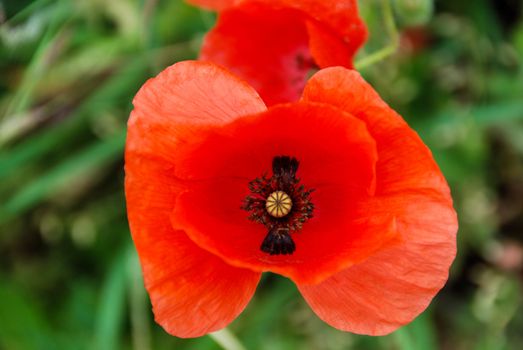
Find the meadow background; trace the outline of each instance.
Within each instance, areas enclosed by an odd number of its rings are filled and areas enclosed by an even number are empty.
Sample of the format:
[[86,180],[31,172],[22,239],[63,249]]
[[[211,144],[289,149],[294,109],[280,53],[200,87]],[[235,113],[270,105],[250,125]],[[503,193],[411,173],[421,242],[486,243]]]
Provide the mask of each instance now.
[[[133,96],[145,80],[177,61],[196,58],[203,34],[214,24],[215,14],[197,9],[177,0],[1,0],[0,11],[0,349],[220,349],[219,340],[208,336],[185,341],[170,336],[154,323],[127,225],[123,187],[123,152],[127,120]],[[267,274],[248,308],[228,329],[246,349],[451,349],[523,349],[523,1],[517,0],[432,1],[428,0],[362,0],[360,9],[369,27],[371,38],[358,57],[358,67],[389,104],[398,110],[429,145],[451,186],[460,222],[458,256],[452,268],[448,284],[415,322],[386,337],[368,337],[339,332],[318,320],[302,299],[293,284],[280,276]],[[393,55],[373,63],[374,53],[392,51],[397,43],[399,47]],[[394,30],[387,8],[392,4],[398,31]]]

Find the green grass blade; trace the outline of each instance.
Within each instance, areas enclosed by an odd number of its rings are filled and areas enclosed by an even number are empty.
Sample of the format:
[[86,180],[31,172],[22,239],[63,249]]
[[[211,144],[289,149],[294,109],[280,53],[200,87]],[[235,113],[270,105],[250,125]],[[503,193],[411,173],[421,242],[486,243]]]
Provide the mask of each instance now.
[[40,41],[31,61],[26,69],[21,83],[11,100],[6,111],[6,115],[16,114],[20,114],[30,106],[35,88],[45,72],[48,64],[50,54],[55,48],[55,43],[60,40],[60,29],[64,26],[71,14],[71,10],[68,3],[62,1],[56,4],[42,39]]
[[74,155],[45,174],[30,183],[8,200],[0,210],[0,222],[4,221],[30,208],[51,195],[65,184],[73,182],[75,178],[83,176],[85,172],[94,168],[100,167],[122,156],[125,140],[125,131],[121,131],[120,133],[106,140],[88,147],[78,154]]
[[24,164],[40,158],[55,148],[68,143],[68,141],[74,140],[77,134],[82,132],[88,125],[89,119],[98,116],[98,111],[103,110],[113,105],[115,101],[130,100],[132,95],[136,92],[140,83],[144,81],[146,66],[143,59],[137,59],[132,61],[123,69],[116,74],[95,93],[82,104],[74,113],[69,116],[67,120],[52,128],[47,129],[24,142],[11,149],[0,152],[0,180],[8,176],[18,170]]
[[126,246],[117,256],[109,270],[109,272],[104,282],[101,293],[94,333],[94,340],[93,349],[102,350],[109,350],[118,349],[120,331],[122,326],[125,307],[126,281],[126,274],[129,257],[129,246]]
[[128,283],[131,324],[131,330],[133,345],[134,349],[147,350],[152,349],[151,342],[151,336],[149,328],[150,321],[149,314],[148,299],[146,295],[140,264],[135,250],[131,248],[129,249],[128,266]]

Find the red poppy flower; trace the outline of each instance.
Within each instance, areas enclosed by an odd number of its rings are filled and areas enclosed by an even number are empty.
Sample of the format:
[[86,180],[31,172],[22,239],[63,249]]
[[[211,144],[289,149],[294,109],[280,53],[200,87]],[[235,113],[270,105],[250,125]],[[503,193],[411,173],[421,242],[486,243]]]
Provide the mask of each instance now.
[[311,78],[300,101],[267,108],[252,86],[212,63],[187,61],[173,65],[145,84],[134,99],[134,109],[129,120],[126,150],[126,194],[131,232],[141,260],[146,287],[150,295],[156,319],[169,333],[182,337],[195,337],[224,327],[242,311],[252,296],[262,272],[271,271],[292,279],[310,306],[324,321],[341,330],[374,335],[386,334],[409,322],[424,309],[446,281],[449,267],[455,255],[456,216],[447,184],[427,148],[401,117],[387,106],[357,72],[339,67],[323,69]]
[[247,81],[256,89],[267,104],[296,101],[300,97],[310,70],[318,67],[341,66],[352,68],[354,55],[366,40],[367,34],[366,27],[358,15],[357,0],[193,0],[189,0],[191,3],[219,11],[219,16],[216,26],[206,35],[201,52],[201,59],[221,64]]

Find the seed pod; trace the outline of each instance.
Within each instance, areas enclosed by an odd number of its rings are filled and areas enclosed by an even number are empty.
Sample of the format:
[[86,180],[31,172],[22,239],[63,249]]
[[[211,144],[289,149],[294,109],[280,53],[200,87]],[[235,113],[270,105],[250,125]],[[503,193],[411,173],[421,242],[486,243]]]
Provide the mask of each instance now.
[[269,214],[274,217],[279,218],[283,217],[290,213],[292,206],[292,201],[290,197],[285,192],[281,191],[275,191],[269,195],[266,201],[266,208]]

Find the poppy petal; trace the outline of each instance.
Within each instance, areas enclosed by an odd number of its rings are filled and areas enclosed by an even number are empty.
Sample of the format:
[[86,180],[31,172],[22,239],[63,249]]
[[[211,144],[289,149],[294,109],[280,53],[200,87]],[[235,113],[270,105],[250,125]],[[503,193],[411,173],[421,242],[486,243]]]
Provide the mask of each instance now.
[[253,2],[262,3],[266,6],[271,6],[275,8],[284,8],[293,9],[301,12],[306,20],[310,48],[312,56],[318,66],[322,68],[339,65],[345,67],[351,68],[353,66],[352,62],[357,49],[363,45],[367,38],[368,33],[365,24],[359,15],[357,0],[264,0],[245,0],[242,2]]
[[183,231],[173,230],[169,218],[175,203],[175,195],[180,192],[179,182],[175,177],[173,160],[177,145],[199,125],[219,125],[230,121],[242,114],[263,111],[265,106],[255,91],[245,83],[224,70],[208,63],[198,62],[181,62],[167,69],[146,83],[134,99],[135,108],[129,120],[126,147],[126,177],[125,184],[128,215],[132,236],[141,260],[145,284],[149,292],[156,319],[169,333],[182,337],[196,337],[224,327],[242,311],[254,293],[260,274],[249,270],[235,268],[194,244]]
[[365,122],[376,143],[379,157],[376,166],[376,193],[372,210],[374,217],[394,215],[397,225],[397,229],[402,239],[400,243],[389,249],[382,250],[363,262],[344,270],[315,286],[298,286],[305,299],[322,319],[336,328],[357,333],[376,335],[386,334],[409,322],[427,307],[433,297],[445,284],[450,266],[456,254],[456,242],[457,220],[448,186],[428,149],[416,134],[377,94],[356,72],[337,67],[325,69],[311,78],[304,92],[303,100],[330,103],[350,113]]
[[229,177],[248,182],[268,171],[275,156],[289,154],[305,160],[300,163],[300,176],[311,188],[326,185],[332,186],[336,185],[343,189],[351,189],[361,194],[372,194],[375,186],[374,164],[377,160],[374,140],[369,136],[364,123],[350,115],[328,105],[312,103],[300,103],[275,106],[263,113],[244,117],[222,127],[202,128],[183,143],[179,145],[173,158],[176,165],[175,174],[180,180],[199,181],[208,179]]
[[419,137],[406,123],[403,119],[382,100],[377,93],[361,76],[358,72],[340,67],[332,67],[321,70],[310,79],[304,91],[302,100],[329,104],[337,107],[353,115],[363,121],[376,142],[379,159],[377,166],[377,194],[382,193],[399,192],[403,190],[422,189],[435,189],[445,195],[451,201],[450,192],[446,181],[434,160],[430,151]]
[[308,75],[313,68],[340,65],[351,68],[353,58],[357,49],[363,44],[367,36],[366,28],[358,13],[356,0],[333,1],[261,0],[251,1],[247,0],[238,2],[220,13],[216,26],[207,35],[203,44],[200,58],[221,64],[245,79],[257,90],[268,105],[282,102],[297,101],[304,86]]
[[307,30],[299,12],[291,9],[276,9],[247,2],[241,6],[236,6],[221,13],[215,27],[206,36],[201,50],[200,59],[211,61],[224,66],[248,81],[259,93],[268,105],[284,102],[298,100],[305,85],[307,74],[312,67],[308,44]]
[[246,83],[224,69],[210,63],[195,61],[183,61],[175,64],[162,71],[157,77],[149,79],[142,87],[133,100],[134,108],[128,123],[128,138],[126,144],[127,149],[154,157],[158,157],[170,162],[175,154],[176,144],[184,137],[191,134],[193,129],[197,126],[206,125],[221,125],[229,122],[242,115],[260,112],[266,110],[265,105],[255,90]]
[[[363,124],[353,117],[327,105],[303,104],[278,105],[264,113],[243,118],[221,128],[215,128],[194,145],[185,144],[176,152],[180,157],[176,164],[177,174],[187,188],[176,200],[176,204],[171,220],[175,229],[182,229],[200,246],[218,255],[231,264],[261,271],[273,271],[289,277],[298,283],[316,283],[339,270],[364,259],[396,238],[396,228],[393,216],[374,219],[371,211],[361,210],[374,190],[374,164],[377,160],[374,145]],[[303,230],[293,235],[297,249],[291,256],[271,256],[261,251],[260,246],[267,232],[265,226],[247,220],[248,213],[239,209],[243,200],[249,194],[248,183],[269,170],[273,157],[287,154],[300,160],[298,175],[304,185],[316,189],[311,198],[316,207],[313,218],[303,226]]]
[[170,334],[180,337],[197,337],[224,327],[237,317],[245,307],[254,293],[261,273],[230,266],[215,256],[195,245],[183,231],[173,230],[170,224],[169,217],[173,207],[175,194],[177,189],[172,177],[172,168],[161,161],[149,158],[128,150],[126,154],[126,175],[125,184],[128,216],[133,239],[140,258],[146,288],[150,296],[156,321]]
[[353,68],[353,60],[357,51],[365,41],[367,35],[365,26],[361,25],[355,25],[349,28],[353,29],[355,33],[350,33],[340,37],[333,35],[330,29],[326,28],[315,21],[307,21],[307,26],[309,37],[309,48],[316,64],[320,67],[342,66],[349,68]]
[[317,285],[297,286],[307,302],[320,318],[335,328],[360,334],[375,335],[385,335],[410,322],[425,309],[436,294],[447,281],[449,267],[455,257],[456,249],[455,243],[456,217],[446,198],[442,198],[433,192],[405,194],[380,199],[381,203],[373,208],[375,215],[379,217],[381,209],[390,216],[392,206],[401,209],[396,212],[397,227],[403,239],[401,243],[390,249],[380,251],[361,263],[344,270]]

